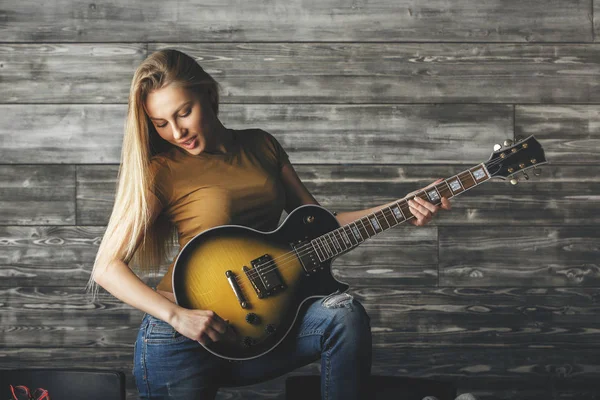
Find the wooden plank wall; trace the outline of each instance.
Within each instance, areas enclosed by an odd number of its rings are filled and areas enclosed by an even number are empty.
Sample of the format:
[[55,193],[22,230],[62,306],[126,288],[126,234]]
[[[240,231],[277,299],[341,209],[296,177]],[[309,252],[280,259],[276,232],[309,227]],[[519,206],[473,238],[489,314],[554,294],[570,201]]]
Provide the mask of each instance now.
[[[91,2],[77,0],[27,1],[7,0],[0,8],[0,367],[108,367],[126,371],[128,399],[137,398],[132,376],[132,349],[142,313],[107,294],[92,304],[82,292],[112,205],[129,87],[135,67],[152,51],[171,46],[194,56],[223,86],[221,120],[231,128],[260,127],[273,133],[288,151],[298,173],[322,205],[341,212],[382,204],[489,158],[494,143],[518,136],[536,135],[551,162],[539,176],[514,186],[496,179],[454,200],[452,212],[441,212],[428,227],[401,226],[336,260],[335,275],[349,283],[372,317],[374,340],[374,373],[450,380],[486,399],[600,399],[600,212],[600,47],[594,35],[599,28],[597,1],[494,0],[366,1],[315,0],[194,2],[146,0]],[[221,391],[219,399],[282,399],[284,377],[263,384]],[[294,373],[319,373],[317,362]],[[158,277],[143,276],[151,286]]]

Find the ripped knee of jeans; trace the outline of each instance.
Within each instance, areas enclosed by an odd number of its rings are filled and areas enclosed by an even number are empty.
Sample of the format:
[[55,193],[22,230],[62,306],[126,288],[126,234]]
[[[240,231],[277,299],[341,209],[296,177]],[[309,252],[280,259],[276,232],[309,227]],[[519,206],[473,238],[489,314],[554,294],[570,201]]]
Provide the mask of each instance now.
[[321,303],[326,308],[340,308],[344,307],[349,306],[353,299],[353,296],[345,292],[340,292],[336,291],[336,292],[324,298]]

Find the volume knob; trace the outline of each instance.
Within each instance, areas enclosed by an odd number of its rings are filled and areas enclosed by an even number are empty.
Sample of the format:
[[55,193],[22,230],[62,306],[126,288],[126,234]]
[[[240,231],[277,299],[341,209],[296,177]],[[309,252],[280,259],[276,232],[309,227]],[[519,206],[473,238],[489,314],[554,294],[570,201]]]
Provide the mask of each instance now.
[[245,318],[246,322],[247,322],[250,324],[257,324],[259,321],[260,320],[257,314],[253,313],[248,313]]
[[265,330],[268,334],[272,334],[275,333],[276,329],[276,326],[273,324],[268,324],[265,329]]

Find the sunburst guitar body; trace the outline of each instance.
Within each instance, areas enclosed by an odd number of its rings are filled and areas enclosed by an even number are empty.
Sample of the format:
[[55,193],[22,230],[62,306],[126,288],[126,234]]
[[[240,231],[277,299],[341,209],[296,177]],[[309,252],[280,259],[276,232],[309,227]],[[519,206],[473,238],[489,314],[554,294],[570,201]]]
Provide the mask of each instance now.
[[239,225],[226,225],[207,230],[190,240],[178,255],[173,273],[173,286],[177,304],[185,308],[212,310],[232,325],[239,339],[235,342],[225,341],[214,342],[204,347],[214,354],[226,359],[251,359],[266,353],[282,341],[295,322],[300,307],[305,300],[316,297],[322,297],[338,290],[342,292],[348,290],[348,285],[334,279],[330,270],[332,259],[320,263],[309,241],[336,229],[340,226],[333,214],[324,208],[316,205],[305,205],[295,209],[275,231],[263,232]]

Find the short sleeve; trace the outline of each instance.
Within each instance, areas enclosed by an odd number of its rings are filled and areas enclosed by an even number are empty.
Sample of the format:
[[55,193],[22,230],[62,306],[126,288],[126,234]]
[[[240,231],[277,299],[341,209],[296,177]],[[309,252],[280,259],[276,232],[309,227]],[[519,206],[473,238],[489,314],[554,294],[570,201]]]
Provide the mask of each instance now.
[[275,158],[279,172],[284,165],[290,163],[288,154],[287,153],[276,138],[272,134],[268,132],[263,130],[264,132],[269,150]]
[[151,159],[149,166],[150,172],[150,185],[149,190],[158,198],[164,208],[168,205],[170,196],[169,195],[168,182],[170,181],[169,176],[169,168],[165,160],[156,156]]

